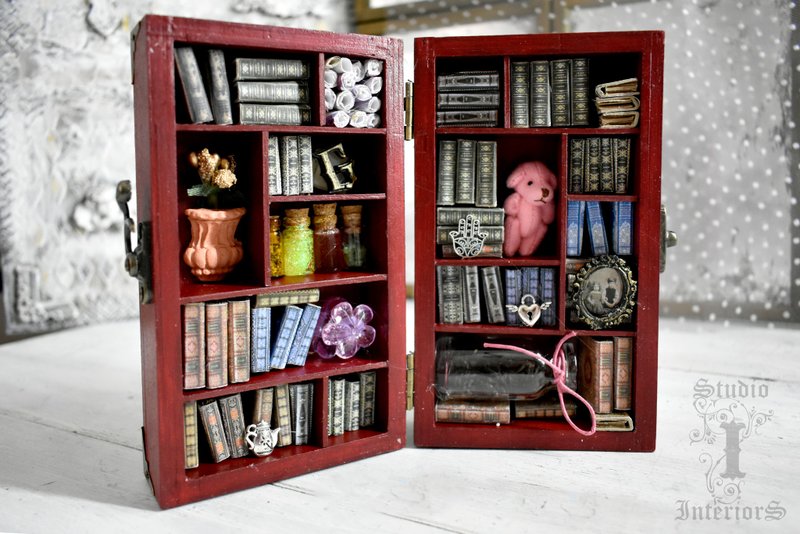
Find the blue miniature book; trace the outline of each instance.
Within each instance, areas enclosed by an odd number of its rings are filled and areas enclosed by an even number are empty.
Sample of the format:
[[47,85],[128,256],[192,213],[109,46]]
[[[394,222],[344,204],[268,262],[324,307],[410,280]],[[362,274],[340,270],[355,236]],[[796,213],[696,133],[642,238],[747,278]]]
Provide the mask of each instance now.
[[321,308],[313,304],[307,304],[303,310],[299,325],[289,351],[287,363],[292,365],[303,366],[305,363],[315,330],[320,316]]
[[600,203],[596,201],[586,201],[586,210],[589,232],[590,242],[593,256],[605,255],[609,253],[608,242],[604,219],[601,210]]
[[586,201],[568,201],[567,218],[567,239],[566,256],[580,256],[583,248],[584,222],[586,205]]
[[271,308],[267,307],[257,308],[251,309],[251,372],[256,373],[269,371],[269,356]]
[[270,363],[270,367],[274,369],[284,369],[288,360],[289,353],[299,325],[302,314],[302,309],[296,306],[290,305],[285,307],[285,311],[280,326],[277,331],[277,336],[271,352]]
[[[505,268],[506,305],[516,306],[520,306],[522,283],[522,273],[520,269],[512,268]],[[510,326],[519,326],[521,323],[517,312],[513,312],[506,308],[506,324]]]
[[536,267],[528,267],[520,269],[522,273],[521,278],[522,284],[521,297],[525,295],[531,295],[539,303],[541,299],[540,282],[540,268]]
[[616,254],[623,255],[631,255],[633,252],[632,233],[632,226],[633,222],[632,215],[632,203],[628,201],[613,202],[613,220],[612,243],[613,249]]

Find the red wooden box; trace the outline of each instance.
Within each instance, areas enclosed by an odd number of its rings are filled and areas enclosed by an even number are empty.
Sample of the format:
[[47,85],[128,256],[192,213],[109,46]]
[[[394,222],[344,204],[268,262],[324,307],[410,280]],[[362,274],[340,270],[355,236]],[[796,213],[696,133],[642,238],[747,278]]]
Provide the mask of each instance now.
[[[403,447],[405,440],[405,309],[404,247],[389,245],[388,232],[402,244],[404,220],[403,181],[402,47],[399,40],[147,15],[136,29],[133,45],[138,219],[152,225],[152,303],[140,305],[141,324],[145,457],[155,495],[161,507],[169,507],[310,472]],[[374,307],[377,338],[368,357],[326,361],[310,358],[305,366],[253,375],[249,381],[219,389],[183,390],[181,309],[183,304],[245,298],[277,291],[317,287],[323,297],[339,296]],[[222,49],[228,57],[272,57],[304,59],[310,66],[312,120],[309,126],[192,125],[188,119],[173,56],[175,44],[189,44],[199,53],[210,48]],[[265,458],[250,457],[215,463],[201,461],[199,468],[184,470],[183,404],[276,385],[309,381],[315,385],[315,416],[309,445],[281,447]],[[189,239],[189,223],[182,211],[192,205],[185,189],[198,180],[185,163],[188,153],[207,146],[223,154],[236,153],[238,185],[246,191],[248,213],[240,224],[237,235],[245,244],[245,259],[223,282],[197,283],[181,258]],[[369,270],[270,279],[269,216],[289,207],[310,207],[312,203],[343,201],[362,204],[369,217],[363,226],[370,257]],[[361,163],[362,194],[270,197],[268,185],[268,135],[311,135],[314,142],[344,145],[349,156]],[[326,127],[321,78],[326,55],[382,59],[384,66],[382,126],[372,129]],[[376,425],[332,438],[326,434],[329,378],[373,370],[377,372]]]
[[[402,44],[394,39],[147,15],[134,32],[133,49],[138,217],[152,238],[145,255],[151,262],[151,279],[145,282],[154,298],[140,307],[142,352],[145,458],[156,499],[165,508],[283,479],[404,447],[406,390],[403,195],[403,111]],[[416,41],[416,100],[414,105],[416,209],[416,341],[415,442],[421,446],[628,450],[652,450],[655,445],[660,178],[661,107],[663,34],[654,32],[423,39]],[[482,337],[536,336],[546,348],[572,328],[566,322],[564,267],[566,202],[570,199],[621,200],[597,196],[566,194],[567,144],[571,136],[626,135],[633,139],[632,192],[623,198],[635,203],[635,267],[639,288],[634,322],[616,331],[578,331],[580,336],[626,336],[634,338],[634,431],[581,437],[559,421],[517,421],[504,426],[437,424],[433,418],[435,340],[445,333]],[[338,296],[373,306],[377,339],[368,355],[345,361],[326,361],[310,357],[306,366],[254,375],[247,382],[216,389],[183,390],[182,308],[185,304],[251,298],[287,289],[319,288],[323,298]],[[546,258],[447,260],[438,258],[434,242],[437,145],[440,139],[460,137],[497,140],[499,181],[528,152],[546,158],[557,170],[560,183],[555,238]],[[311,123],[301,126],[191,124],[175,69],[174,47],[185,44],[200,52],[213,48],[224,50],[228,64],[232,57],[271,57],[304,59],[310,66]],[[638,128],[613,132],[594,128],[510,128],[510,62],[515,59],[591,57],[616,72],[640,78],[642,119]],[[314,417],[309,445],[278,447],[268,458],[247,457],[216,463],[202,459],[199,468],[184,469],[183,404],[282,384],[312,381],[315,387]],[[505,266],[551,266],[558,269],[558,326],[546,331],[484,325],[441,325],[436,322],[435,266],[462,263]],[[245,244],[245,260],[221,283],[197,283],[181,258],[191,233],[183,210],[193,205],[185,190],[196,179],[185,162],[189,152],[205,147],[237,154],[239,185],[246,194],[248,211],[236,234]],[[362,203],[369,218],[363,222],[371,261],[365,271],[270,278],[269,216],[289,207],[309,207],[314,202]],[[310,135],[314,143],[342,143],[351,157],[362,162],[361,191],[346,195],[269,196],[268,136],[272,135]],[[326,126],[322,79],[325,58],[333,55],[381,59],[385,65],[380,127],[359,129]],[[501,74],[501,128],[436,128],[436,75],[440,70],[495,67]],[[326,433],[329,379],[366,371],[377,371],[376,425],[333,438]]]
[[[663,50],[663,32],[614,33],[435,38],[415,40],[415,148],[416,218],[415,331],[416,371],[414,440],[417,446],[651,451],[655,448],[660,234],[660,193]],[[436,423],[434,413],[435,395],[430,385],[435,383],[435,345],[440,336],[455,336],[474,340],[471,349],[490,336],[494,342],[526,338],[545,354],[551,354],[559,338],[574,330],[580,338],[625,336],[633,338],[633,432],[598,432],[589,438],[578,434],[562,419],[518,419],[507,425]],[[441,139],[496,140],[499,207],[509,192],[504,181],[517,165],[528,160],[542,160],[558,177],[556,218],[543,245],[531,257],[446,259],[437,254],[435,242],[438,144]],[[566,299],[566,221],[568,200],[629,201],[634,205],[634,255],[626,257],[639,284],[632,323],[610,330],[596,330],[570,323]],[[589,123],[596,127],[512,128],[511,101],[511,62],[577,58],[589,58],[590,103],[595,84],[633,77],[639,78],[641,119],[637,128],[599,129],[596,117]],[[556,269],[557,305],[556,326],[545,329],[486,324],[437,324],[436,266],[465,265],[512,267],[547,267]],[[436,127],[436,75],[447,72],[491,69],[500,72],[500,128]],[[568,194],[569,142],[572,137],[621,136],[632,138],[630,184],[626,195]],[[579,413],[578,422],[585,429],[589,421]]]

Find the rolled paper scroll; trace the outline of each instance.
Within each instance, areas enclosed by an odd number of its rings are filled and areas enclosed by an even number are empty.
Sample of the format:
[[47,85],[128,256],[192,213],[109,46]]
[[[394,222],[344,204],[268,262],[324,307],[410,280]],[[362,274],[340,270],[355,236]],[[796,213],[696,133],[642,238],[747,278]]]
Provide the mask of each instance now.
[[359,82],[365,78],[366,74],[366,70],[363,63],[357,59],[356,61],[352,61],[353,72],[356,78],[356,81]]
[[336,85],[338,80],[338,76],[335,71],[326,69],[323,75],[323,79],[324,87],[329,88],[334,88]]
[[325,107],[326,111],[330,111],[334,109],[335,104],[336,100],[336,95],[334,91],[330,88],[325,87],[324,92],[324,97]]
[[341,110],[337,111],[330,112],[326,114],[326,125],[333,125],[338,128],[344,128],[349,124],[350,120],[350,114],[346,111]]
[[365,67],[366,75],[371,77],[378,76],[382,73],[383,69],[383,62],[379,60],[375,59],[370,59],[366,61]]
[[356,101],[354,107],[359,110],[364,111],[368,113],[375,113],[380,109],[381,105],[381,100],[377,97],[373,97],[366,101]]
[[337,95],[335,100],[334,107],[337,110],[342,110],[347,111],[353,108],[355,103],[355,99],[352,93],[348,90],[344,90]]
[[382,88],[383,82],[381,77],[375,77],[365,80],[365,84],[370,90],[373,95],[378,94]]
[[369,119],[366,113],[362,111],[358,110],[351,110],[350,113],[350,125],[355,128],[363,128],[368,127],[369,123]]
[[366,85],[362,84],[356,84],[351,90],[354,96],[356,101],[369,101],[372,97],[372,93]]
[[351,60],[345,57],[335,56],[331,56],[326,61],[326,69],[332,70],[338,74],[345,72],[353,72],[353,66]]
[[355,86],[356,82],[356,75],[352,72],[345,72],[338,75],[337,86],[341,90],[350,90]]
[[369,124],[368,122],[368,127],[371,128],[375,128],[379,127],[381,123],[381,119],[379,115],[375,113],[369,113],[368,115],[367,113]]

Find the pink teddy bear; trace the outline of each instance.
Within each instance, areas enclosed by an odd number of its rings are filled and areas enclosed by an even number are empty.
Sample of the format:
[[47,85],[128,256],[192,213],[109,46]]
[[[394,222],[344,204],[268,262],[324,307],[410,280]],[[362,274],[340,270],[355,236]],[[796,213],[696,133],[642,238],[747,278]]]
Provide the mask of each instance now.
[[544,238],[548,228],[555,218],[555,207],[554,203],[557,179],[542,162],[524,162],[514,170],[507,180],[506,186],[515,190],[504,202],[505,220],[505,237],[503,249],[506,257],[517,255],[526,256],[532,255]]

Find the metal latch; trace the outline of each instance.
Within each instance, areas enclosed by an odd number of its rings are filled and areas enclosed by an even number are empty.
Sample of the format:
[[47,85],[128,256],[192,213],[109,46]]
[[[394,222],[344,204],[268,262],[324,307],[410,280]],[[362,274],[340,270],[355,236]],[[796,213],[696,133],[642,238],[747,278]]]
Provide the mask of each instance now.
[[408,79],[405,84],[404,108],[405,114],[404,137],[407,142],[413,139],[413,103],[414,97],[413,82]]
[[139,283],[139,299],[141,304],[147,304],[153,301],[152,282],[152,269],[150,257],[151,245],[151,227],[149,222],[140,222],[136,230],[138,241],[136,249],[132,250],[131,235],[134,230],[134,222],[130,215],[128,204],[132,196],[131,183],[128,179],[118,183],[116,194],[117,203],[124,216],[123,227],[123,236],[126,255],[125,260],[125,268],[129,275],[137,279]]
[[676,233],[667,229],[667,215],[665,206],[661,204],[661,221],[660,232],[661,236],[660,247],[660,271],[661,273],[665,272],[666,264],[667,248],[673,247],[677,245],[678,238]]
[[406,364],[407,368],[406,373],[406,411],[413,410],[414,404],[414,364],[415,354],[413,351],[406,354]]

